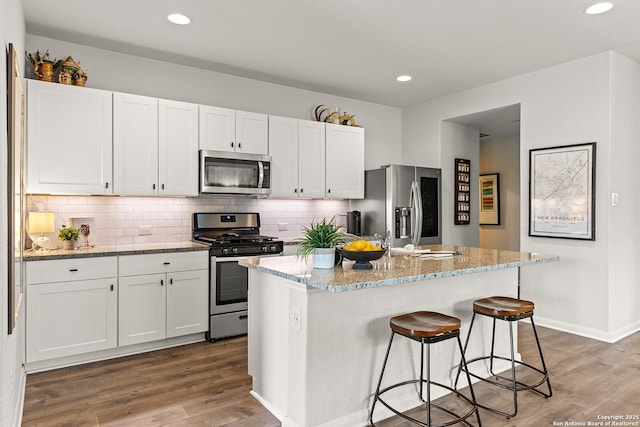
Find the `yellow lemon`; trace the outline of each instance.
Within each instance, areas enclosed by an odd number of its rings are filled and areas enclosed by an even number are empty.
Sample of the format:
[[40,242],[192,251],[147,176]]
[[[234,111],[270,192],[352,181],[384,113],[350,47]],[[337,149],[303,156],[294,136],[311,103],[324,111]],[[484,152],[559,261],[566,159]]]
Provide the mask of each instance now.
[[343,249],[346,250],[352,251],[356,249],[350,244],[347,244],[343,246]]
[[364,250],[366,248],[366,244],[367,242],[363,240],[360,240],[353,242],[352,245],[355,250],[360,251]]

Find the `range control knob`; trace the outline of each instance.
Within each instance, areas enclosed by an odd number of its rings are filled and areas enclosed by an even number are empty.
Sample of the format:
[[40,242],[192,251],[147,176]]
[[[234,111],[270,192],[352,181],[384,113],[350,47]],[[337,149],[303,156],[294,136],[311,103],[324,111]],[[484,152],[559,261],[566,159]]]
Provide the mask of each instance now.
[[230,253],[230,252],[229,248],[223,248],[222,250],[222,254],[227,255]]
[[233,249],[232,247],[232,253],[234,254],[238,254],[238,248],[234,247]]
[[278,249],[276,245],[272,245],[270,248],[270,251],[274,253],[277,252]]
[[269,251],[269,247],[267,246],[262,246],[261,249],[262,252],[267,252]]

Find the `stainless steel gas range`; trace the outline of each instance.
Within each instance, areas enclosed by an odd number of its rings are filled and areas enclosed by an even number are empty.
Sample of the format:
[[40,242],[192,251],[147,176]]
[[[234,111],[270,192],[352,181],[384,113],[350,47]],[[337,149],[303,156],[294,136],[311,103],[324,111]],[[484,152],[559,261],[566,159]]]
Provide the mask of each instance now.
[[248,303],[248,270],[237,263],[241,259],[281,255],[283,251],[283,242],[274,237],[260,235],[260,213],[193,213],[193,241],[210,245],[209,329],[205,337],[212,342],[218,339],[247,333],[248,321],[247,307]]

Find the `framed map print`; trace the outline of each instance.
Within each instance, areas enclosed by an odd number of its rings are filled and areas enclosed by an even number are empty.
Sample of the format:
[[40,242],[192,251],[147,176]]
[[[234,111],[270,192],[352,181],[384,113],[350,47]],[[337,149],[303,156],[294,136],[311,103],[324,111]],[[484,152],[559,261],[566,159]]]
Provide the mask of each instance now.
[[530,150],[530,190],[529,235],[534,236],[590,240],[595,240],[595,164],[596,142]]

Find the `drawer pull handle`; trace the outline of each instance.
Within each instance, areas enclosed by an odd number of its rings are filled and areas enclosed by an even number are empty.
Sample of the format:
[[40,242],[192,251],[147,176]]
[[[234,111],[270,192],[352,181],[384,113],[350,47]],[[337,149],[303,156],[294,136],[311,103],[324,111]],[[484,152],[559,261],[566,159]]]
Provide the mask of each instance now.
[[240,314],[239,319],[243,320],[244,319],[248,319],[248,315],[241,315]]
[[71,272],[76,272],[79,270],[76,268],[68,270]]
[[161,279],[161,286],[164,286],[164,281],[165,280]]
[[173,278],[170,278],[170,284],[173,285]]
[[112,283],[110,286],[110,289],[113,293],[114,289],[114,285]]
[[164,262],[163,265],[170,265],[170,262]]

